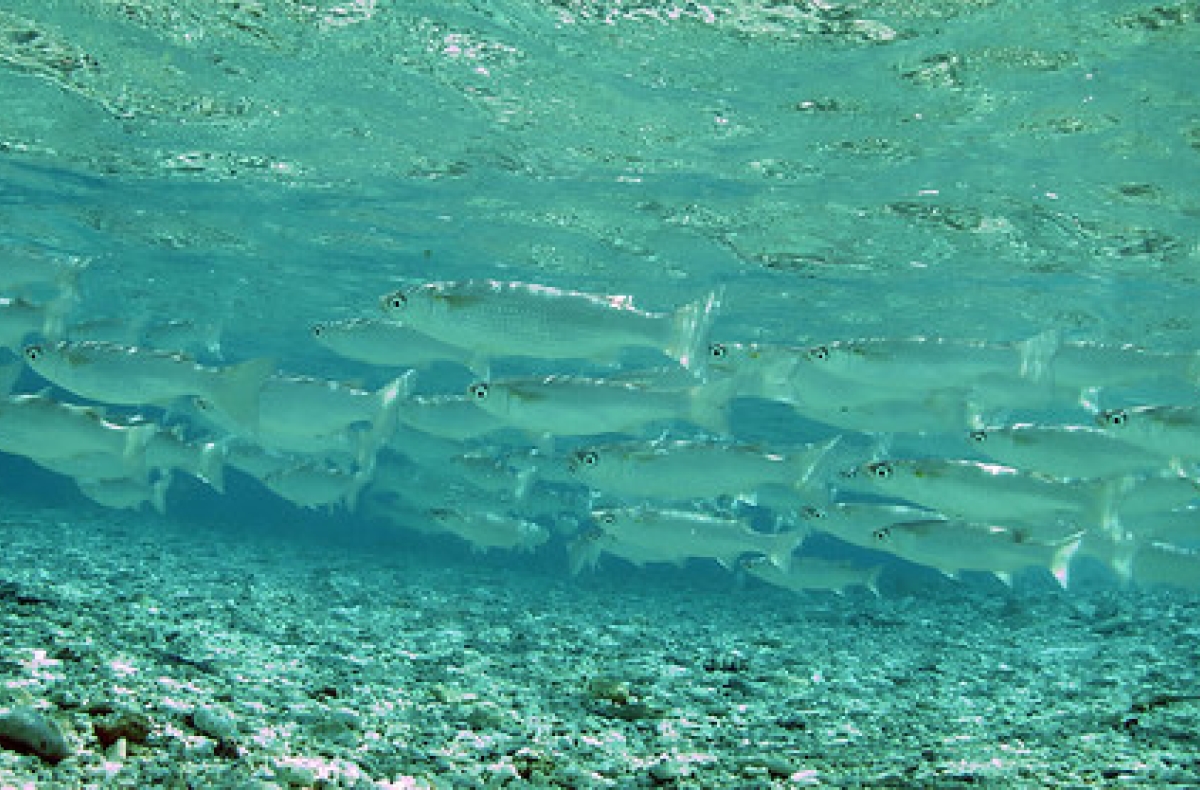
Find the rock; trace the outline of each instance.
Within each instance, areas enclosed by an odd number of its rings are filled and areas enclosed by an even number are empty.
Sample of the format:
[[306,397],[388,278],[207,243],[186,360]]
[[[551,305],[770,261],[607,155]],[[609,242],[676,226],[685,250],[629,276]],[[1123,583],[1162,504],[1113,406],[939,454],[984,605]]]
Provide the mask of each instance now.
[[192,716],[192,724],[198,732],[220,740],[230,739],[236,736],[238,732],[237,724],[231,716],[218,708],[210,706],[197,707]]
[[106,748],[123,739],[129,743],[140,744],[145,744],[151,732],[151,724],[149,719],[140,713],[132,712],[115,712],[101,719],[93,722],[93,730],[100,744]]
[[58,725],[32,707],[23,706],[9,709],[0,709],[0,746],[22,753],[37,756],[49,763],[56,763],[72,755],[73,750]]

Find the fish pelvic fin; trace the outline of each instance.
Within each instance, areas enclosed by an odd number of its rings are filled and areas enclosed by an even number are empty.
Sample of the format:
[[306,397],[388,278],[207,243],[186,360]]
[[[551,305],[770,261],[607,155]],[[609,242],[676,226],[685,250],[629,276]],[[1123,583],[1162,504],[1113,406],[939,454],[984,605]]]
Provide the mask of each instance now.
[[216,405],[230,418],[253,433],[257,432],[259,416],[259,393],[265,382],[275,371],[274,360],[260,357],[222,370],[219,383],[207,394]]
[[723,286],[712,291],[704,298],[684,306],[675,312],[671,321],[671,338],[665,350],[668,355],[677,360],[684,368],[693,369],[706,357],[702,352],[707,343],[708,333],[715,315],[719,311],[724,292]]
[[1031,381],[1039,382],[1044,381],[1049,371],[1052,361],[1062,344],[1062,336],[1060,331],[1056,329],[1048,329],[1017,344],[1020,355],[1020,376]]
[[878,586],[878,581],[885,566],[881,564],[873,567],[869,570],[863,582],[863,586],[873,594],[875,598],[880,598],[881,596]]

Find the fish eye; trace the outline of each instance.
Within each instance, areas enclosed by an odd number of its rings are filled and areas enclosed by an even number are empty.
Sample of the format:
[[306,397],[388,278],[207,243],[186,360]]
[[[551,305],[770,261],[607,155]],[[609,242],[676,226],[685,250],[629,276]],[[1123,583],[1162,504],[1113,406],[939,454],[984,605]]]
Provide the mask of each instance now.
[[874,531],[872,535],[876,540],[881,541],[887,540],[890,536],[890,527],[883,527]]
[[614,524],[616,520],[615,514],[610,511],[603,511],[596,514],[595,518],[600,524],[610,525]]
[[577,456],[582,465],[590,467],[594,467],[598,464],[599,458],[598,454],[594,451],[587,450],[580,453]]
[[1119,427],[1125,425],[1128,420],[1128,415],[1124,409],[1112,409],[1101,413],[1099,416],[1099,421],[1102,426],[1111,427]]
[[728,349],[724,344],[718,343],[713,343],[709,345],[709,354],[712,359],[720,359],[725,358],[728,354]]
[[980,429],[969,431],[968,437],[971,441],[978,444],[983,443],[987,440],[987,431]]
[[893,473],[893,469],[890,463],[884,462],[878,462],[867,465],[867,470],[871,476],[877,479],[887,479],[891,477]]
[[489,386],[487,382],[477,382],[469,386],[468,392],[475,400],[480,401],[487,399],[489,392]]
[[821,345],[810,349],[807,353],[808,358],[818,361],[823,361],[828,359],[830,355],[828,347]]
[[819,508],[810,505],[806,505],[800,509],[801,517],[805,519],[822,519],[827,517],[827,513]]
[[42,357],[43,353],[42,347],[38,345],[29,345],[24,350],[24,355],[28,361],[35,362]]
[[383,300],[385,308],[393,310],[399,310],[404,308],[407,303],[407,298],[404,293],[400,291],[396,291],[385,296]]
[[311,330],[314,336],[319,337],[325,332],[325,327],[321,324],[314,324]]

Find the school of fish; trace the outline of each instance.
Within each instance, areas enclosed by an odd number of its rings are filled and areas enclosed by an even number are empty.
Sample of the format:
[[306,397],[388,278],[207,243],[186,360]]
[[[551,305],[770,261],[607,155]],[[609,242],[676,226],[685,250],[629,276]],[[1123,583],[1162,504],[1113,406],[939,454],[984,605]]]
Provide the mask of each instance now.
[[[603,561],[645,564],[711,560],[737,573],[789,590],[877,589],[880,562],[831,560],[805,549],[814,534],[957,575],[964,571],[991,573],[1008,584],[1016,572],[1040,569],[1066,588],[1073,565],[1086,557],[1111,569],[1121,583],[1200,588],[1200,355],[1067,339],[1052,331],[1008,342],[892,337],[766,343],[719,336],[713,326],[722,306],[719,288],[668,312],[645,312],[630,297],[587,293],[548,285],[484,280],[428,282],[384,294],[349,320],[314,320],[308,342],[379,372],[371,388],[284,372],[286,359],[223,360],[213,328],[178,321],[146,326],[96,320],[75,313],[86,261],[31,258],[0,263],[0,342],[12,355],[0,368],[0,450],[73,480],[83,495],[106,507],[168,510],[171,481],[186,474],[222,493],[230,469],[299,507],[344,511],[403,530],[452,535],[481,551],[548,551],[566,545],[570,571],[583,573]],[[807,426],[813,440],[751,443],[738,438],[738,414],[780,408]],[[424,386],[428,367],[457,365],[473,383],[453,392]],[[660,362],[629,370],[631,353]]]

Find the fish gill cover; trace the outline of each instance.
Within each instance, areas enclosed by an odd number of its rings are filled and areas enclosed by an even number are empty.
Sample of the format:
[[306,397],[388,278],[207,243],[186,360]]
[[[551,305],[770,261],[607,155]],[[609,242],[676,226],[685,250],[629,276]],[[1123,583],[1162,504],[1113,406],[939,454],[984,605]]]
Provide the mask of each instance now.
[[0,12],[0,341],[5,357],[0,406],[1,495],[78,502],[72,489],[106,508],[156,510],[166,517],[287,521],[302,508],[336,540],[354,530],[393,532],[414,543],[457,539],[480,553],[542,556],[566,575],[706,561],[747,582],[792,590],[868,588],[913,563],[945,573],[1036,574],[1065,588],[1082,565],[1116,585],[1200,587],[1200,113],[1194,83],[1198,13],[1191,2],[662,2],[348,3],[10,0]]

